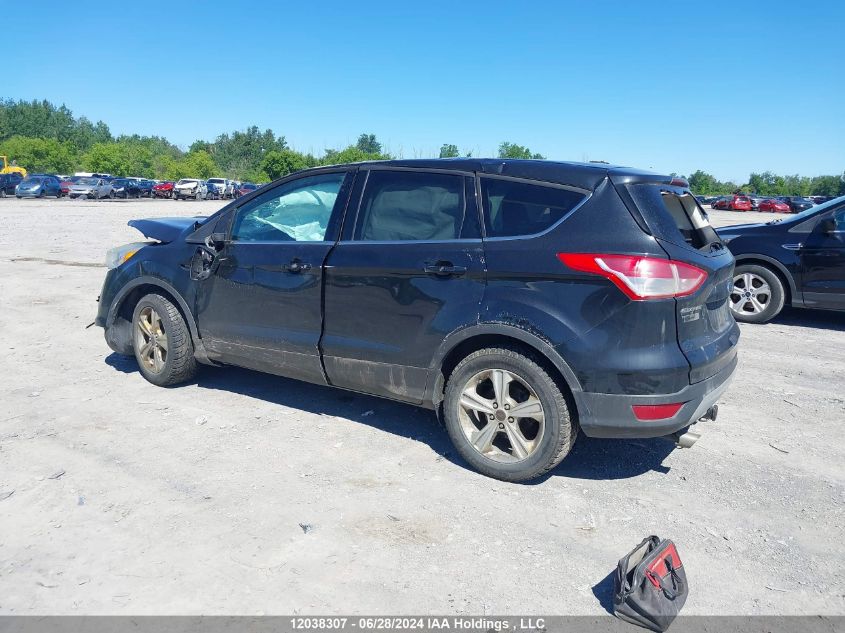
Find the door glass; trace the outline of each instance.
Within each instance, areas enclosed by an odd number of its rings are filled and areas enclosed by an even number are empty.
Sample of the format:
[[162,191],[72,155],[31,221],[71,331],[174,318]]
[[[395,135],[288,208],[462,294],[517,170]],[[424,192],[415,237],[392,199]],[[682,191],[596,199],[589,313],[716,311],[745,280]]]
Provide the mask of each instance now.
[[346,173],[341,172],[312,176],[285,183],[253,199],[239,210],[233,224],[231,240],[244,242],[253,241],[272,242],[293,241],[306,242],[323,241],[335,202]]
[[485,177],[481,179],[481,188],[484,210],[487,237],[503,237],[529,235],[542,232],[555,224],[584,199],[584,194],[566,189],[522,182],[518,181]]
[[834,213],[833,217],[835,224],[835,231],[845,231],[845,208],[842,208]]
[[460,235],[464,217],[463,180],[460,176],[439,173],[372,170],[369,175],[361,204],[358,225],[355,236],[357,240],[388,241],[424,241],[457,239]]

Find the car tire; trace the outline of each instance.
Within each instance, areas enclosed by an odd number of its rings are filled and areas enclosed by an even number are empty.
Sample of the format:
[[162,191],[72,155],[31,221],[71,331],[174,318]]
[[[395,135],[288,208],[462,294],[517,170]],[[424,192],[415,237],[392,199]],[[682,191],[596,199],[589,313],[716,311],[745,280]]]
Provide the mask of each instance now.
[[6,190],[4,189],[0,189],[0,198],[5,198],[7,197]]
[[150,294],[143,297],[134,308],[132,323],[132,342],[134,354],[141,373],[147,381],[158,386],[171,386],[190,380],[198,371],[190,332],[181,313],[167,298],[157,294]]
[[115,197],[115,195],[114,191],[111,191],[109,194],[109,198],[112,199],[116,198]]
[[[552,469],[570,452],[578,433],[578,427],[567,399],[558,382],[535,357],[515,348],[498,347],[479,350],[465,357],[455,368],[447,380],[442,415],[448,433],[457,451],[476,470],[489,477],[512,482],[526,481],[540,476]],[[539,417],[509,415],[511,409],[515,412],[521,408]],[[465,407],[466,401],[485,408]],[[499,387],[493,384],[498,379]]]
[[[760,265],[753,264],[737,265],[734,272],[734,282],[729,299],[729,305],[736,321],[747,323],[765,323],[773,319],[780,313],[784,306],[786,293],[783,283],[778,275],[768,268]],[[765,296],[765,301],[759,298]]]

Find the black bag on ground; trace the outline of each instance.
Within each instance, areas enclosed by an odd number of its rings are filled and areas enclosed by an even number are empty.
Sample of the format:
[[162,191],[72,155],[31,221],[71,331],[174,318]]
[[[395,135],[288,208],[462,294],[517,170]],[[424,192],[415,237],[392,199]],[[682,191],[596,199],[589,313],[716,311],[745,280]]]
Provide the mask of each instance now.
[[683,606],[688,594],[688,585],[683,567],[674,542],[652,535],[644,540],[633,550],[619,561],[615,577],[613,602],[615,615],[623,620],[660,632],[668,628]]

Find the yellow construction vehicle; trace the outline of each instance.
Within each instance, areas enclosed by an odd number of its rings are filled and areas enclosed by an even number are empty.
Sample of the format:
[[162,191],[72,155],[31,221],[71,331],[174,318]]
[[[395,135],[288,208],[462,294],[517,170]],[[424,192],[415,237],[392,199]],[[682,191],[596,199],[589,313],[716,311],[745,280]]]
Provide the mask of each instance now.
[[14,161],[10,164],[7,157],[8,156],[0,155],[0,174],[17,173],[24,177],[27,175],[27,170],[21,167],[18,167]]

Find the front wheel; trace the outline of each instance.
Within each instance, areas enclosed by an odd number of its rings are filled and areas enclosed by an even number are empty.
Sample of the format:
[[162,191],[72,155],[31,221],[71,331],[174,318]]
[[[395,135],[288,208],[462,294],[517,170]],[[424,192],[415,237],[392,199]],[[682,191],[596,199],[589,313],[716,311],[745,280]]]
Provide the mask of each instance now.
[[133,350],[142,375],[150,382],[159,386],[168,386],[178,384],[189,380],[196,374],[197,368],[191,336],[185,321],[178,309],[165,297],[155,294],[150,294],[143,297],[136,306],[133,315]]
[[771,270],[763,266],[751,264],[737,266],[734,273],[734,279],[729,301],[734,317],[737,321],[749,323],[766,323],[775,317],[783,308],[785,301],[785,289],[779,277]]
[[514,482],[530,480],[546,473],[562,461],[574,444],[578,430],[577,423],[573,420],[567,400],[557,381],[533,357],[515,349],[504,347],[483,349],[469,355],[459,363],[447,381],[443,412],[444,421],[451,440],[460,454],[478,471],[493,478]]

